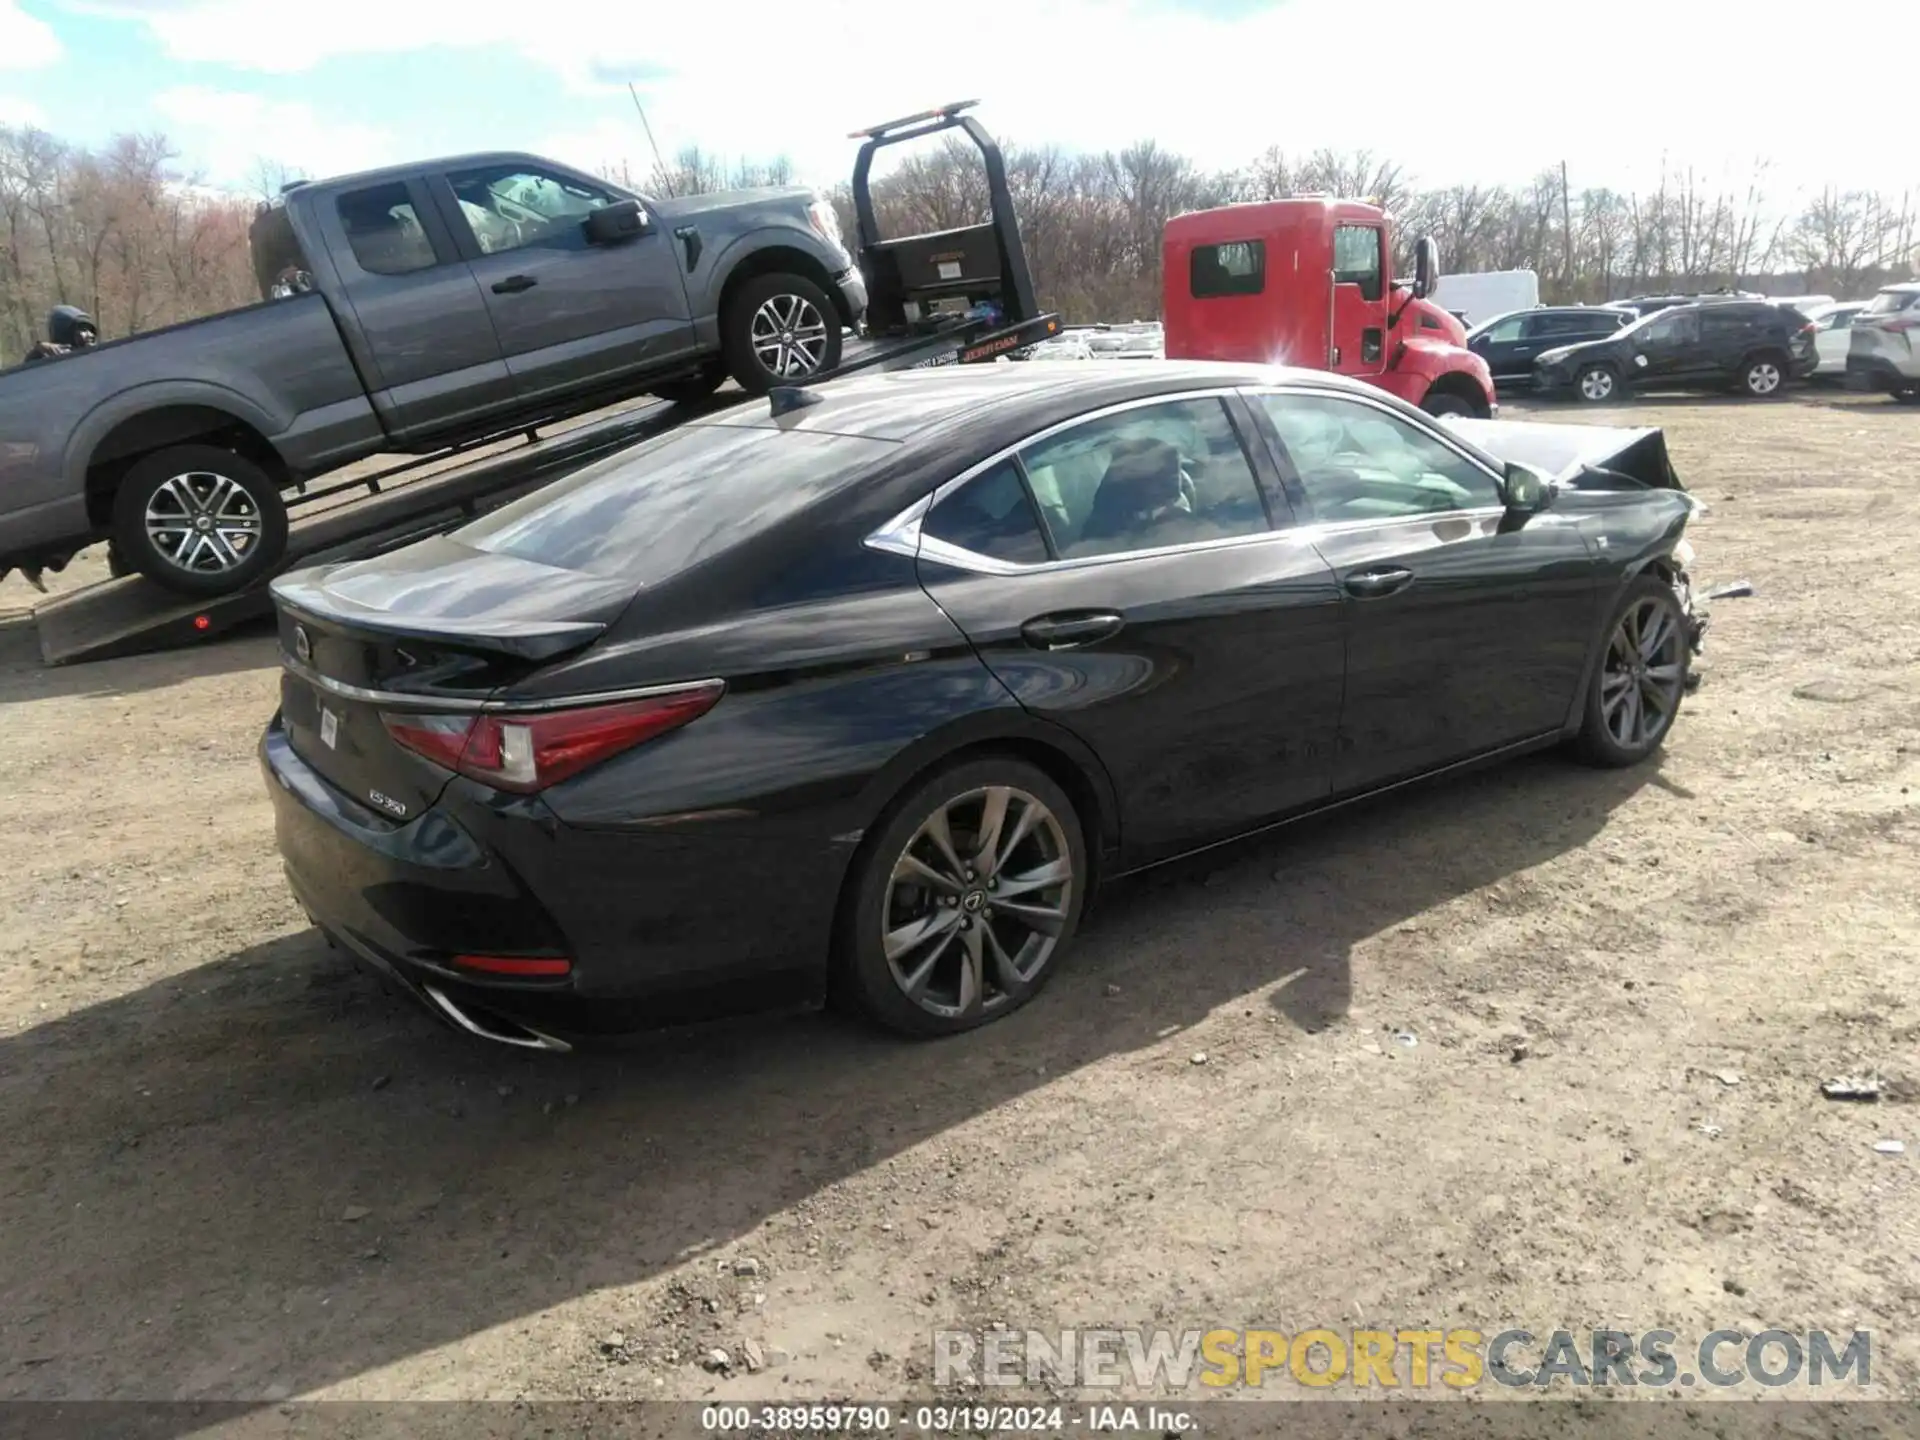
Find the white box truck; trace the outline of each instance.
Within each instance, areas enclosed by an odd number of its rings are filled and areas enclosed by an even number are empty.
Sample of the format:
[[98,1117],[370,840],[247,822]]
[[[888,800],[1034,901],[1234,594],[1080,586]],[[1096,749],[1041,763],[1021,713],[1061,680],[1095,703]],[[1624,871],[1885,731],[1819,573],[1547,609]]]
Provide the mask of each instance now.
[[1517,310],[1533,308],[1540,304],[1538,275],[1530,270],[1453,274],[1442,274],[1430,298],[1434,303],[1458,316],[1468,328],[1499,315]]

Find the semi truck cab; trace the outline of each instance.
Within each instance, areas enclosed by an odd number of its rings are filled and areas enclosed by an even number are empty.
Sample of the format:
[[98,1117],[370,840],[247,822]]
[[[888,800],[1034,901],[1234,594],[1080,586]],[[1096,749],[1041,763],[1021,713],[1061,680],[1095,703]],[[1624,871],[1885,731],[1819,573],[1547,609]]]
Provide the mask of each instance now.
[[1424,236],[1416,245],[1416,273],[1410,283],[1396,283],[1392,266],[1392,223],[1383,209],[1362,201],[1296,197],[1187,213],[1168,221],[1163,236],[1163,307],[1167,358],[1255,361],[1326,370],[1366,380],[1432,413],[1489,417],[1496,412],[1492,379],[1484,361],[1466,348],[1465,326],[1427,298],[1438,278],[1437,248]]

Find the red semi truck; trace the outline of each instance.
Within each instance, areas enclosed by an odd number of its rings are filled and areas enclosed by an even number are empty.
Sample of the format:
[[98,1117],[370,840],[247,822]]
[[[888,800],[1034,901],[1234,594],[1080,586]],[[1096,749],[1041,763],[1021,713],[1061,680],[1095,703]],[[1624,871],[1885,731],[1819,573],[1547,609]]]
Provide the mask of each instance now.
[[1411,283],[1396,285],[1392,271],[1391,220],[1381,208],[1363,202],[1311,197],[1230,206],[1180,215],[1166,223],[1163,244],[1163,310],[1167,358],[1261,361],[1331,371],[1365,380],[1436,415],[1455,414],[1489,418],[1497,412],[1492,378],[1484,360],[1465,348],[1465,329],[1455,317],[1426,299],[1438,277],[1437,247],[1425,236],[1416,244],[1416,273]]

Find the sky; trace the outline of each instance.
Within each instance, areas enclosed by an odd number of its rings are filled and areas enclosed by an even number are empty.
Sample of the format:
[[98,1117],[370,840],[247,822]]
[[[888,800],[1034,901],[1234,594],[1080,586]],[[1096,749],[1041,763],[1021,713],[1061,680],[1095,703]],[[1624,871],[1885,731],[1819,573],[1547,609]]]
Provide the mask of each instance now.
[[981,118],[1001,139],[1100,150],[1149,138],[1215,167],[1242,165],[1272,144],[1296,156],[1324,147],[1394,157],[1422,184],[1523,182],[1564,160],[1573,186],[1654,187],[1664,163],[1743,190],[1764,160],[1767,194],[1776,205],[1832,184],[1897,192],[1920,183],[1913,85],[1849,77],[1854,55],[1911,33],[1912,0],[1828,0],[1813,30],[1847,38],[1845,50],[1795,34],[1801,12],[1708,0],[1609,0],[1602,8],[1550,7],[1533,0],[1003,0],[956,7],[884,0],[348,0],[298,7],[258,0],[0,0],[0,124],[32,124],[87,144],[121,131],[164,131],[200,182],[244,190],[264,163],[311,177],[473,149],[528,149],[587,167],[647,170],[650,152],[627,86],[633,84],[663,152],[692,142],[731,161],[788,157],[804,182],[832,185],[850,173],[854,129],[952,100],[979,98]]

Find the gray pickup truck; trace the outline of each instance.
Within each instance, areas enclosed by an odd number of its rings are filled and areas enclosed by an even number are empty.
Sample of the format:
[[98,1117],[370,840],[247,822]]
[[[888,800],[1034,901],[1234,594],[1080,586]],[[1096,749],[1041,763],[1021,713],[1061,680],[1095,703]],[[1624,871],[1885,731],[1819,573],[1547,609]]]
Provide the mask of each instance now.
[[678,402],[700,398],[731,377],[752,393],[838,365],[844,329],[859,324],[867,293],[824,199],[801,188],[737,191],[674,199],[649,199],[538,156],[493,152],[295,185],[259,211],[250,238],[261,303],[0,373],[0,572],[61,568],[76,550],[106,537],[116,560],[185,595],[219,595],[251,585],[279,561],[287,540],[286,488],[376,453],[423,453],[647,392]]

